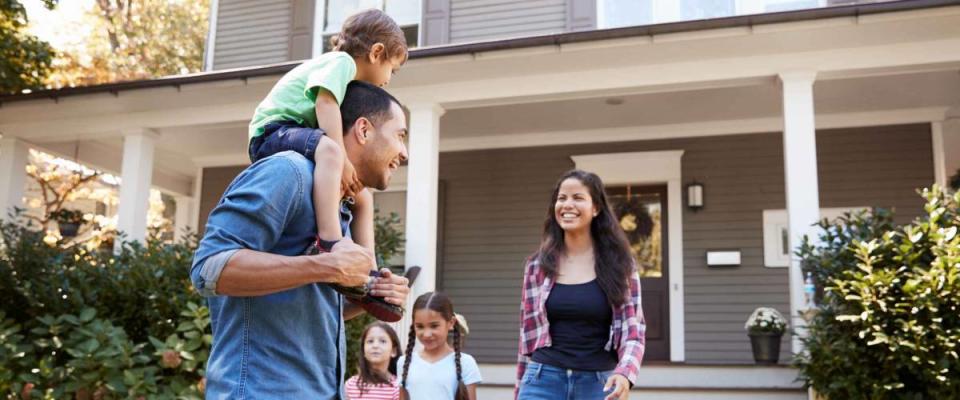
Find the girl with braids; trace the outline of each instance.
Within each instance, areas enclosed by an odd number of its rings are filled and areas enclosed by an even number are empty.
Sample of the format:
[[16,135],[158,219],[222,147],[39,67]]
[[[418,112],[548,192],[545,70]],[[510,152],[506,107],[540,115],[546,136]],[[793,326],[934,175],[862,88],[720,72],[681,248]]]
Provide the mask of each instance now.
[[521,331],[518,356],[517,397],[521,400],[543,399],[548,400],[628,400],[630,386],[636,382],[645,346],[645,324],[639,298],[639,277],[626,237],[608,204],[603,185],[598,175],[580,170],[572,170],[561,176],[553,192],[545,223],[540,249],[528,259],[524,276],[521,310]]
[[[413,307],[413,317],[405,354],[397,361],[401,367],[401,398],[407,400],[476,400],[476,384],[482,380],[477,363],[471,355],[461,352],[461,331],[457,326],[458,320],[455,316],[452,303],[448,296],[441,292],[429,292],[417,297]],[[414,352],[415,343],[418,339],[423,349],[418,352]],[[452,347],[447,340],[448,332],[452,332],[453,340]]]
[[361,335],[358,361],[359,367],[359,373],[349,379],[346,383],[345,392],[349,400],[399,400],[399,389],[395,377],[400,348],[399,338],[394,330],[390,325],[379,321],[367,325]]
[[[252,163],[282,151],[294,151],[315,162],[313,185],[313,205],[317,226],[317,236],[311,251],[329,252],[350,231],[356,243],[373,251],[374,242],[373,203],[372,193],[363,186],[385,189],[390,177],[359,177],[346,155],[344,144],[344,120],[340,110],[349,82],[356,80],[382,87],[388,84],[392,76],[406,61],[408,53],[404,32],[384,11],[372,9],[353,14],[343,22],[341,31],[330,39],[332,50],[305,62],[285,74],[257,107],[248,129],[248,151]],[[368,289],[338,289],[380,320],[397,321],[402,315],[402,309],[386,302],[380,297],[365,297]],[[364,118],[364,128],[376,133],[382,123],[381,118]],[[341,213],[348,213],[347,206],[351,203],[355,217],[349,228],[341,225]],[[390,171],[394,171],[406,157],[405,153],[397,159],[384,161],[390,163]],[[372,140],[364,129],[362,140]],[[363,110],[346,110],[347,114]]]

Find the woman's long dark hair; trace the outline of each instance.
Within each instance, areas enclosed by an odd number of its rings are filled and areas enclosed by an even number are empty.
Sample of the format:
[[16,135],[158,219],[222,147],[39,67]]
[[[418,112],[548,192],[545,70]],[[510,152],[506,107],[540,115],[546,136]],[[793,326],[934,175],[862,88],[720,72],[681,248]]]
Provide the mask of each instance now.
[[[447,321],[454,320],[453,337],[453,346],[455,354],[455,364],[457,383],[457,388],[454,394],[454,400],[469,400],[468,390],[463,383],[461,361],[461,337],[459,323],[455,316],[452,302],[448,296],[441,292],[427,292],[418,297],[413,306],[414,319],[416,311],[426,309],[437,312]],[[411,321],[407,345],[404,356],[404,363],[401,376],[401,399],[408,400],[421,400],[419,399],[411,399],[406,387],[407,378],[416,340],[415,331],[415,321]]]
[[598,283],[605,294],[609,304],[613,307],[621,305],[628,300],[628,277],[633,271],[634,262],[627,239],[615,215],[609,205],[602,181],[595,173],[575,169],[564,173],[556,183],[547,212],[540,248],[536,255],[544,272],[555,280],[560,257],[565,253],[564,231],[556,220],[555,207],[562,183],[568,179],[576,179],[588,188],[594,205],[598,213],[593,219],[590,226],[590,232],[594,247],[595,269]]
[[[395,330],[388,324],[380,321],[376,321],[367,325],[361,334],[359,351],[358,364],[359,374],[358,387],[362,396],[367,386],[376,385],[386,385],[390,384],[392,379],[391,375],[395,376],[397,372],[397,363],[400,353],[400,340]],[[368,333],[374,328],[380,328],[387,334],[390,339],[393,350],[388,365],[388,374],[381,373],[372,369],[365,359],[365,344]]]

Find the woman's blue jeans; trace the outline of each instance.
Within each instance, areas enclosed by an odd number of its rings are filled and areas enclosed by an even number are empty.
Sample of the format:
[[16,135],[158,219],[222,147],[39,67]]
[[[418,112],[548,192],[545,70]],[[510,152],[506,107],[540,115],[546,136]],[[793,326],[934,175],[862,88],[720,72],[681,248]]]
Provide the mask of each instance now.
[[556,367],[535,362],[529,362],[521,380],[519,389],[518,400],[603,400],[609,392],[605,393],[602,388],[613,371],[594,371],[572,370]]

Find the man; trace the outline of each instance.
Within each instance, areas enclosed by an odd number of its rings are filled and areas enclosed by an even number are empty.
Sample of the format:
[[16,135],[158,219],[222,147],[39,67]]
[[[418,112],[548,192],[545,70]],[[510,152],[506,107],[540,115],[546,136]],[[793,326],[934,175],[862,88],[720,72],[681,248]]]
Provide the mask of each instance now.
[[[380,278],[372,279],[369,274],[375,267],[374,254],[347,239],[338,242],[329,253],[302,255],[316,237],[316,224],[312,202],[313,161],[293,152],[283,152],[256,162],[236,177],[210,215],[191,270],[192,283],[203,295],[208,296],[214,340],[206,372],[206,398],[242,399],[342,399],[345,352],[344,320],[360,314],[363,310],[345,301],[329,284],[351,287],[372,285],[371,295],[384,297],[388,303],[403,305],[409,292],[406,279],[382,269]],[[396,169],[407,156],[404,140],[407,132],[406,119],[399,102],[382,89],[366,83],[353,81],[349,86],[341,106],[346,155],[356,168],[359,179],[367,187],[384,189]],[[341,210],[341,225],[347,236],[350,210]]]

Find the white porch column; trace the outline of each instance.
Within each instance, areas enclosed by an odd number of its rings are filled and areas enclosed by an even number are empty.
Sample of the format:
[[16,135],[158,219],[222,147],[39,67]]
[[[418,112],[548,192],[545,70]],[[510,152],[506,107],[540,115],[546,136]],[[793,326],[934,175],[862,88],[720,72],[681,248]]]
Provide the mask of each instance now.
[[[815,71],[780,73],[780,79],[782,84],[784,132],[783,136],[785,171],[786,203],[789,230],[790,249],[798,247],[804,235],[816,240],[814,225],[819,219],[819,198],[814,116],[813,85],[816,75]],[[804,307],[803,282],[804,278],[798,258],[792,257],[789,269],[790,319],[792,327],[801,335],[805,334],[805,321],[799,316]],[[792,351],[797,354],[803,350],[799,335],[792,338]]]
[[405,233],[406,242],[405,257],[406,266],[420,266],[422,269],[410,295],[410,305],[419,294],[436,290],[438,201],[439,133],[439,121],[445,110],[437,104],[426,103],[407,105],[410,111],[408,160],[407,173],[407,191]]
[[182,239],[187,230],[194,233],[197,231],[196,224],[192,217],[197,213],[194,211],[197,202],[195,201],[194,197],[186,196],[176,196],[174,199],[176,207],[174,225],[174,234],[177,239]]
[[126,240],[137,241],[143,241],[146,236],[146,222],[153,167],[155,133],[147,129],[137,129],[124,132],[123,151],[117,229],[121,232],[127,233]]
[[948,177],[946,169],[945,158],[946,157],[945,150],[943,126],[943,121],[935,121],[931,123],[931,132],[934,174],[934,182],[942,187],[946,187]]
[[[960,169],[960,115],[956,116],[950,117],[941,122],[934,123],[934,158],[936,167],[942,174],[942,183],[940,180],[941,176],[937,176],[938,182],[945,185]],[[939,143],[936,142],[937,138],[939,132]]]
[[26,168],[29,150],[25,143],[18,139],[10,137],[11,138],[0,138],[0,219],[6,220],[8,213],[12,212],[12,207],[23,207],[22,201],[24,193],[26,174]]

